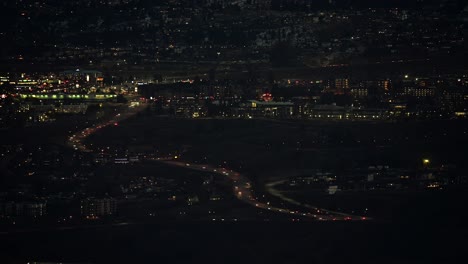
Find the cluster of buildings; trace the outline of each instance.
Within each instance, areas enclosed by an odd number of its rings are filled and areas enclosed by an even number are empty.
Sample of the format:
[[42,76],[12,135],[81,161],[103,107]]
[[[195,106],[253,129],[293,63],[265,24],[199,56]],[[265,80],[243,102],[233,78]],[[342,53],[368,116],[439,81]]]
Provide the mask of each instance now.
[[[183,178],[167,175],[155,176],[150,170],[147,175],[135,174],[132,168],[141,167],[140,159],[151,160],[164,159],[164,154],[158,152],[152,154],[141,151],[137,154],[130,155],[126,152],[117,152],[113,148],[100,151],[96,154],[75,152],[63,147],[54,145],[22,145],[3,145],[0,150],[2,154],[2,168],[8,167],[7,173],[13,173],[14,177],[22,179],[23,183],[19,184],[14,183],[12,188],[0,190],[0,223],[15,223],[33,221],[41,221],[51,223],[78,223],[84,221],[98,221],[118,217],[135,217],[155,211],[154,205],[151,210],[142,209],[135,216],[133,208],[129,208],[129,203],[149,202],[164,209],[169,206],[190,206],[203,201],[218,201],[225,198],[215,190],[213,175],[192,179]],[[113,179],[105,189],[96,191],[96,178],[109,177]],[[115,168],[119,168],[111,175],[96,173],[97,168]],[[173,153],[168,159],[174,159]],[[122,181],[116,180],[126,178]]]
[[150,103],[150,113],[187,118],[221,117],[226,118],[254,118],[258,117],[351,120],[380,120],[404,118],[409,119],[431,119],[464,118],[468,116],[468,74],[464,73],[411,75],[413,74],[394,75],[384,78],[353,78],[348,75],[336,75],[331,77],[267,79],[261,76],[253,80],[235,78],[218,80],[214,78],[202,77],[194,77],[166,82],[152,81],[146,82],[136,77],[129,79],[116,76],[111,76],[112,83],[104,83],[104,74],[98,71],[76,69],[72,71],[42,74],[35,73],[1,74],[0,124],[4,127],[31,125],[43,122],[54,122],[59,115],[86,114],[90,106],[96,106],[106,102],[125,102],[127,96],[137,96]]
[[64,71],[40,73],[36,72],[23,73],[15,72],[10,73],[6,72],[0,73],[0,126],[5,127],[31,125],[38,123],[55,121],[57,115],[85,114],[90,105],[97,104],[104,102],[116,102],[118,94],[127,94],[134,91],[122,86],[112,85],[112,83],[104,83],[103,72],[92,70],[73,69]]
[[[18,61],[52,62],[56,64],[96,66],[110,70],[145,69],[166,63],[187,63],[220,62],[230,64],[240,64],[269,61],[272,49],[277,43],[286,42],[293,49],[301,49],[298,60],[310,66],[326,66],[358,60],[377,60],[381,58],[417,59],[430,55],[452,54],[463,50],[464,40],[462,31],[466,12],[452,13],[439,6],[420,9],[382,9],[350,8],[317,10],[317,6],[324,6],[316,1],[274,1],[252,0],[226,1],[164,1],[147,5],[138,0],[128,1],[107,1],[95,3],[91,1],[76,1],[72,4],[64,3],[28,5],[19,3],[18,28],[31,27],[38,31],[34,39],[31,35],[23,36],[16,31],[5,33],[6,37],[11,34],[12,39],[25,45],[25,39],[31,40],[30,46],[44,45],[42,52],[32,54],[4,53],[3,59]],[[31,25],[31,20],[38,21],[43,17],[54,17],[39,25]]]
[[163,114],[189,118],[212,117],[239,118],[267,117],[274,118],[344,119],[380,120],[401,118],[410,119],[427,119],[464,118],[468,113],[468,75],[458,74],[433,75],[417,77],[406,75],[396,77],[370,80],[361,80],[344,77],[327,79],[283,79],[270,84],[263,82],[251,84],[232,80],[228,82],[182,82],[171,84],[154,84],[139,86],[138,89],[141,96],[150,102],[152,113]]
[[443,166],[439,168],[435,168],[429,167],[429,160],[425,160],[424,167],[418,170],[414,169],[412,170],[400,168],[392,168],[386,165],[381,165],[371,166],[339,174],[335,172],[325,171],[317,171],[308,176],[293,177],[286,182],[283,188],[294,189],[302,189],[305,187],[313,189],[323,193],[334,194],[341,191],[353,192],[354,191],[384,191],[407,190],[437,190],[446,188],[453,185],[466,184],[465,179],[457,174],[455,166]]
[[101,217],[111,216],[117,214],[117,204],[115,199],[109,198],[87,198],[80,201],[80,211],[82,216],[89,219],[93,219]]
[[[468,9],[454,11],[445,7],[446,1],[440,6],[420,9],[378,8],[329,9],[340,1],[270,0],[222,0],[164,1],[112,0],[101,1],[80,0],[76,1],[18,1],[1,3],[1,7],[18,17],[12,25],[0,28],[0,41],[6,46],[0,52],[0,69],[11,68],[12,72],[0,72],[0,129],[57,121],[58,117],[87,114],[90,109],[100,109],[104,103],[125,103],[125,96],[137,96],[149,104],[145,114],[163,115],[184,118],[247,118],[357,120],[430,119],[468,118],[468,73],[462,73],[390,73],[386,76],[359,77],[340,73],[314,74],[289,73],[293,67],[325,70],[348,66],[419,63],[431,63],[430,59],[450,57],[454,65],[459,61],[453,54],[465,54],[465,37]],[[49,214],[78,215],[85,219],[97,219],[117,215],[119,201],[155,199],[169,203],[178,202],[190,206],[205,200],[214,201],[223,200],[223,196],[216,193],[212,178],[202,178],[201,183],[142,176],[118,184],[113,197],[97,198],[89,189],[89,177],[95,176],[95,166],[139,166],[142,160],[171,159],[185,151],[160,149],[114,151],[108,148],[97,153],[80,153],[58,148],[45,150],[37,146],[27,150],[19,146],[2,146],[2,167],[19,176],[40,179],[48,185],[37,192],[30,183],[11,190],[10,194],[0,193],[0,218],[39,218]],[[316,184],[330,193],[345,190],[403,189],[413,187],[440,188],[461,180],[453,176],[450,169],[429,169],[410,171],[377,166],[353,174],[358,178],[342,180],[329,173],[318,173],[311,177],[291,179],[290,186]],[[22,70],[47,65],[46,72]],[[274,67],[288,66],[283,72]],[[10,199],[11,192],[19,197]]]
[[36,218],[41,217],[46,215],[46,211],[47,205],[45,202],[37,202],[33,201],[27,202],[5,201],[0,203],[0,218],[15,217],[27,217]]
[[[39,201],[22,202],[14,201],[2,201],[0,204],[0,219],[21,219],[42,218],[47,217],[47,203]],[[97,219],[103,217],[116,215],[117,211],[117,207],[116,200],[111,198],[87,198],[80,201],[80,216],[87,219]]]

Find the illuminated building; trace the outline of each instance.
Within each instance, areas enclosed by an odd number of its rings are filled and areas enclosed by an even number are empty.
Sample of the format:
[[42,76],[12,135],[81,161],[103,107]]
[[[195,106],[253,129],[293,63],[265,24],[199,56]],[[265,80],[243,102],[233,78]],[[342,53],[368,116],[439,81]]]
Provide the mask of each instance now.
[[338,78],[340,79],[335,79],[335,88],[338,93],[342,93],[346,90],[349,89],[349,80],[346,78]]
[[355,97],[361,98],[369,96],[368,95],[368,89],[366,88],[360,87],[356,87],[358,88],[351,88],[351,94]]
[[0,86],[5,84],[9,84],[10,82],[10,77],[7,75],[1,75],[0,78]]
[[16,88],[19,90],[23,90],[35,87],[37,84],[38,86],[38,82],[37,80],[27,79],[21,79],[16,82]]
[[94,217],[114,215],[116,213],[117,205],[116,207],[116,202],[115,200],[110,198],[99,199],[91,198],[87,198],[89,199],[82,200],[81,203],[81,215],[90,218],[94,218]]
[[360,109],[349,107],[337,106],[335,103],[330,105],[317,105],[313,108],[309,117],[316,119],[352,119],[373,120],[385,118],[387,115],[385,109],[372,109],[368,108],[364,109]]
[[325,119],[345,119],[349,117],[348,111],[345,107],[339,106],[337,106],[334,104],[330,105],[317,105],[312,109],[310,117],[312,118]]
[[249,100],[249,106],[248,104],[249,112],[252,116],[257,116],[280,117],[289,117],[293,115],[293,111],[294,103],[290,102],[272,102],[252,100]]
[[52,100],[72,99],[81,100],[97,101],[102,100],[114,99],[118,96],[114,94],[55,94],[35,93],[22,93],[18,95],[23,99],[30,98],[28,99]]
[[415,97],[431,97],[435,95],[435,87],[404,87],[404,94],[407,95]]
[[11,216],[32,217],[38,217],[46,215],[46,203],[40,202],[2,202],[0,205],[0,215],[7,216]]
[[389,92],[387,91],[391,90],[391,80],[379,80],[378,82],[378,86],[386,92]]

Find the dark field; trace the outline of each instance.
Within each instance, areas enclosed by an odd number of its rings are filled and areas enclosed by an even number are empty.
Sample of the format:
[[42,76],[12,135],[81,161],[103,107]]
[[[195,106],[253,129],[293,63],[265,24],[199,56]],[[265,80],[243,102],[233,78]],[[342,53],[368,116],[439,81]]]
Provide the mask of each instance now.
[[137,149],[153,152],[170,153],[176,151],[183,152],[182,159],[197,162],[216,164],[225,164],[245,173],[255,180],[261,180],[269,177],[272,172],[278,177],[284,170],[284,174],[294,174],[296,170],[308,169],[343,170],[365,167],[372,165],[388,165],[392,167],[418,168],[423,158],[429,158],[433,166],[453,164],[460,168],[466,168],[467,157],[462,147],[468,143],[468,122],[460,120],[421,122],[403,122],[393,123],[297,121],[241,120],[218,120],[214,119],[198,120],[175,119],[142,115],[121,124],[117,127],[107,128],[88,139],[98,146]]
[[8,252],[7,257],[3,254],[2,263],[24,263],[34,261],[101,263],[286,263],[460,263],[465,256],[464,250],[466,243],[467,230],[453,227],[447,224],[435,224],[430,222],[395,224],[371,222],[359,223],[327,222],[291,223],[245,222],[231,223],[169,222],[143,225],[62,231],[48,231],[0,237],[2,252]]

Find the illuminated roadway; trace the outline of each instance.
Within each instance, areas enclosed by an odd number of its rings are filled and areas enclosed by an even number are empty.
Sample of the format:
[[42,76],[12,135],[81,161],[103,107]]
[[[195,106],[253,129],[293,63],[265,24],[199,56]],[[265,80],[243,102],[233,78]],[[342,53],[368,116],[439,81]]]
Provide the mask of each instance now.
[[[187,168],[192,170],[209,172],[221,175],[230,179],[233,184],[233,194],[240,200],[257,208],[279,213],[325,221],[328,220],[370,220],[369,218],[337,212],[327,210],[308,205],[301,204],[295,201],[291,201],[280,197],[284,200],[299,206],[306,207],[308,211],[302,211],[274,206],[269,203],[259,201],[255,198],[251,181],[245,176],[237,172],[223,168],[215,167],[211,165],[196,164],[192,164],[174,159],[162,159],[158,158],[153,160],[159,161],[168,165]],[[84,152],[93,152],[93,150],[85,145],[84,141],[87,137],[103,128],[111,126],[117,126],[118,123],[134,115],[146,107],[146,105],[141,103],[138,105],[130,105],[127,111],[118,114],[109,120],[84,129],[70,136],[69,140],[69,144],[76,150]]]
[[[268,203],[261,202],[256,199],[252,190],[252,183],[247,177],[237,172],[223,168],[214,167],[210,165],[202,164],[192,164],[181,161],[170,160],[163,161],[161,162],[173,166],[182,167],[193,170],[213,173],[228,177],[233,183],[233,191],[235,196],[242,201],[258,208],[280,213],[303,217],[312,218],[318,220],[370,220],[369,218],[332,211],[306,205],[305,207],[312,210],[307,212],[278,207],[271,205]],[[298,202],[296,205],[302,206]]]
[[359,216],[349,214],[341,212],[334,211],[317,207],[309,204],[301,203],[291,198],[287,197],[273,187],[277,185],[287,182],[287,180],[279,180],[281,181],[277,181],[266,184],[266,189],[270,194],[279,198],[282,200],[295,205],[305,207],[314,210],[327,213],[331,215],[335,215],[342,216],[340,217],[346,219],[351,218],[348,220],[370,220],[370,218],[369,217]]
[[123,113],[119,113],[109,120],[94,125],[76,133],[69,137],[68,143],[76,150],[83,152],[91,152],[93,151],[84,144],[84,140],[90,135],[94,133],[103,128],[110,126],[117,126],[120,122],[133,116],[145,108],[146,104],[140,102],[137,104],[134,102],[130,102],[127,110]]

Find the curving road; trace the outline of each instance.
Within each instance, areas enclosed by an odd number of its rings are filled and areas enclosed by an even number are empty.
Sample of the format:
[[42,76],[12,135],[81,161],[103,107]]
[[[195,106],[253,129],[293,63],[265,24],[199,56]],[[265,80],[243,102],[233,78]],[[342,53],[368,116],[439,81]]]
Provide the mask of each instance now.
[[284,201],[295,205],[304,207],[321,212],[323,212],[327,213],[331,215],[336,215],[347,220],[371,220],[371,218],[364,216],[353,215],[351,214],[340,212],[330,210],[321,208],[311,205],[299,202],[282,194],[282,193],[274,188],[277,185],[285,183],[288,180],[282,180],[278,181],[272,182],[266,184],[266,188],[267,192],[276,197]]
[[119,113],[117,114],[109,120],[96,124],[81,131],[75,133],[69,137],[68,144],[76,150],[84,152],[92,152],[93,150],[87,147],[84,143],[84,141],[87,137],[101,129],[110,126],[118,126],[118,123],[135,115],[142,110],[146,108],[146,104],[140,102],[137,105],[130,102],[127,110],[123,113]]
[[[193,170],[204,171],[221,175],[229,178],[232,182],[234,195],[240,200],[257,208],[290,215],[310,218],[323,221],[344,220],[369,220],[368,218],[331,211],[308,205],[304,205],[297,202],[282,198],[286,201],[306,208],[306,210],[301,211],[270,205],[269,201],[266,203],[258,201],[255,197],[251,181],[246,176],[234,171],[223,168],[219,168],[212,165],[194,164],[190,164],[186,162],[174,159],[154,158],[150,160],[162,162],[168,165],[182,167]],[[109,120],[87,128],[72,135],[69,139],[68,143],[76,150],[84,152],[93,152],[93,149],[86,146],[83,142],[87,137],[101,129],[110,126],[117,126],[118,123],[134,115],[146,107],[146,105],[141,103],[137,106],[131,107],[124,113],[119,113]]]
[[173,166],[182,167],[193,170],[199,171],[203,171],[218,174],[229,178],[233,184],[233,193],[238,199],[260,209],[269,210],[274,212],[286,214],[303,217],[306,217],[324,221],[329,220],[335,221],[342,220],[353,220],[355,221],[370,220],[369,218],[337,212],[306,205],[305,206],[298,203],[294,204],[304,207],[308,207],[307,211],[292,210],[287,208],[283,208],[271,205],[268,203],[260,202],[255,198],[251,181],[245,176],[237,172],[224,168],[220,168],[205,164],[192,164],[181,161],[172,160],[160,161],[164,163]]

